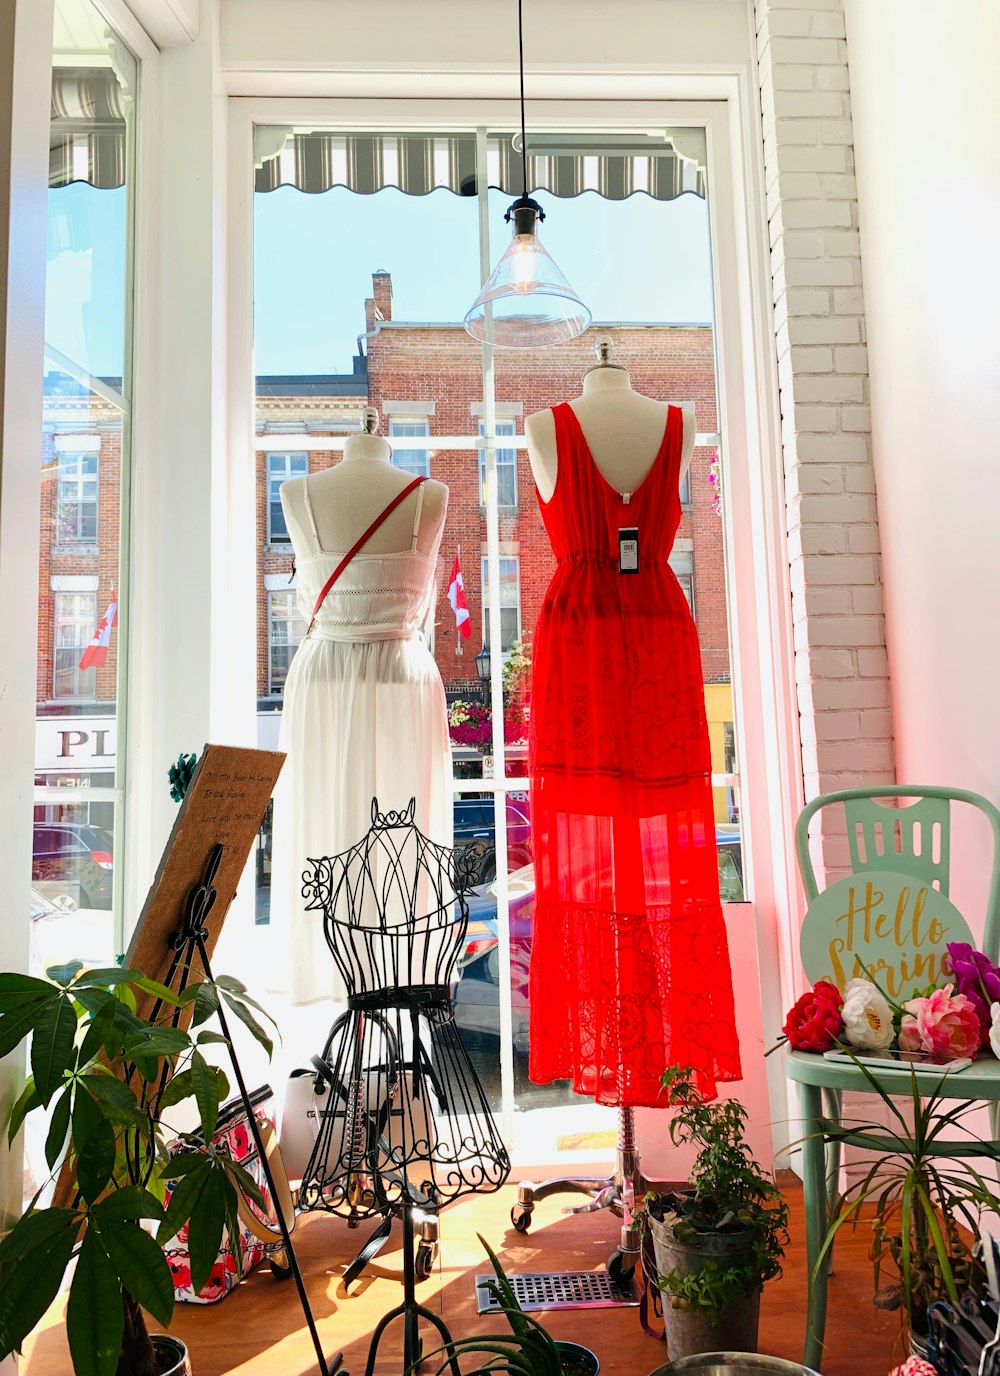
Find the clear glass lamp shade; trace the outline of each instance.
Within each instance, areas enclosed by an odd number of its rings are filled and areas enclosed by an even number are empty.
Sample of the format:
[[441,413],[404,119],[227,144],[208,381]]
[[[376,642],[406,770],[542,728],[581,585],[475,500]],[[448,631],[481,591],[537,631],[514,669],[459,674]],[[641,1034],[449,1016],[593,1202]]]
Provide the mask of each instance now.
[[511,242],[464,319],[465,329],[478,340],[509,348],[533,348],[561,344],[578,336],[590,325],[591,315],[540,241],[536,232],[516,233],[516,227]]

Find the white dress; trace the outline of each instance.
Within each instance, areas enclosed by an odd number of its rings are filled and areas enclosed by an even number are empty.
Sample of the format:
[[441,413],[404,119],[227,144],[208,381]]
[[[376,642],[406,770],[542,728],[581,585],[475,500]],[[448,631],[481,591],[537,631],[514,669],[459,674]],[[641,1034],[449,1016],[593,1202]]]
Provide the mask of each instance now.
[[[432,841],[452,845],[451,762],[445,694],[439,672],[421,630],[432,601],[437,548],[425,555],[416,546],[424,491],[418,487],[411,549],[395,554],[356,554],[324,600],[312,628],[295,653],[285,684],[280,746],[288,755],[275,793],[271,906],[273,964],[268,987],[289,994],[293,1004],[343,999],[344,989],[323,934],[321,911],[307,911],[301,890],[308,859],[336,855],[358,842],[370,828],[372,799],[377,797],[381,811],[404,808],[415,798],[415,823]],[[304,496],[313,542],[313,551],[296,555],[298,606],[307,625],[320,592],[344,554],[321,549],[306,482]]]

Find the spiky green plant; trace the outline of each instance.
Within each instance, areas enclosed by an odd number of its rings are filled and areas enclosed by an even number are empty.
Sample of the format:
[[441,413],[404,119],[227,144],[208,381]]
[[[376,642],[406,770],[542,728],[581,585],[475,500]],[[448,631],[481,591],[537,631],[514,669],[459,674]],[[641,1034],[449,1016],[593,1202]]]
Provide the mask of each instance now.
[[425,1355],[420,1362],[409,1369],[412,1374],[416,1369],[416,1365],[427,1364],[437,1357],[443,1358],[432,1376],[441,1376],[461,1355],[470,1354],[482,1358],[482,1363],[466,1376],[483,1376],[487,1373],[509,1373],[513,1376],[562,1376],[562,1359],[557,1345],[542,1324],[522,1310],[512,1286],[498,1258],[480,1234],[479,1239],[488,1255],[496,1276],[489,1286],[510,1328],[510,1333],[479,1335],[458,1339]]
[[[891,1122],[853,1121],[825,1129],[826,1141],[847,1141],[872,1155],[861,1160],[864,1174],[841,1195],[813,1271],[817,1282],[840,1229],[866,1222],[872,1229],[871,1259],[873,1263],[876,1307],[901,1310],[915,1332],[925,1332],[927,1308],[935,1301],[946,1298],[956,1302],[964,1291],[984,1278],[982,1266],[974,1254],[981,1212],[1000,1212],[1000,1197],[972,1162],[993,1154],[963,1122],[978,1105],[964,1099],[947,1108],[949,1101],[941,1091],[948,1077],[943,1075],[927,1093],[926,1082],[911,1069],[906,1114],[866,1065],[853,1058],[874,1093],[888,1111]],[[897,1277],[883,1286],[883,1268],[892,1265]],[[934,1151],[948,1141],[947,1156]],[[958,1131],[957,1141],[948,1135]]]

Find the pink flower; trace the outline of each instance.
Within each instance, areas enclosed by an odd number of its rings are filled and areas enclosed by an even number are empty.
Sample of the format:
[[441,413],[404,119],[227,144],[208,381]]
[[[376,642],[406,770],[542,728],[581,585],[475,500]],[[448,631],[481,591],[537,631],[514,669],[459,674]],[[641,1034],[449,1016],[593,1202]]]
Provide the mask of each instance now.
[[900,1047],[905,1050],[922,1050],[942,1055],[975,1057],[981,1044],[981,1028],[976,1007],[966,995],[953,993],[954,985],[948,984],[942,989],[936,989],[929,997],[913,999],[904,1005],[907,1012],[902,1021],[899,1038]]

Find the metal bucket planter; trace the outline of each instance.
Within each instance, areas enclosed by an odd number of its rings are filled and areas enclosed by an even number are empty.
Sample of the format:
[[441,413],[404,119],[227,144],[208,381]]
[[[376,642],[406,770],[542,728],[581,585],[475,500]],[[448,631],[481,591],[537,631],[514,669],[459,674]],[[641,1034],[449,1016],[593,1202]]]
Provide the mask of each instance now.
[[718,1351],[684,1358],[667,1364],[656,1369],[650,1376],[819,1376],[816,1372],[799,1364],[776,1358],[756,1354],[727,1351]]
[[[757,1349],[760,1296],[760,1289],[727,1307],[714,1322],[710,1312],[703,1309],[676,1308],[668,1291],[663,1293],[663,1311],[667,1349],[674,1361],[700,1354],[721,1352],[754,1353]],[[705,1234],[694,1244],[677,1242],[672,1226],[649,1215],[648,1221],[653,1240],[657,1272],[661,1276],[676,1271],[681,1277],[697,1273],[710,1261],[722,1266],[739,1261],[748,1251],[752,1238],[750,1231],[726,1234]]]
[[154,1333],[151,1337],[157,1360],[159,1376],[192,1376],[187,1346],[178,1339],[170,1335]]
[[556,1340],[556,1345],[565,1370],[568,1364],[570,1369],[581,1374],[585,1371],[588,1376],[599,1376],[600,1368],[600,1362],[596,1355],[589,1349],[577,1343],[566,1340]]

